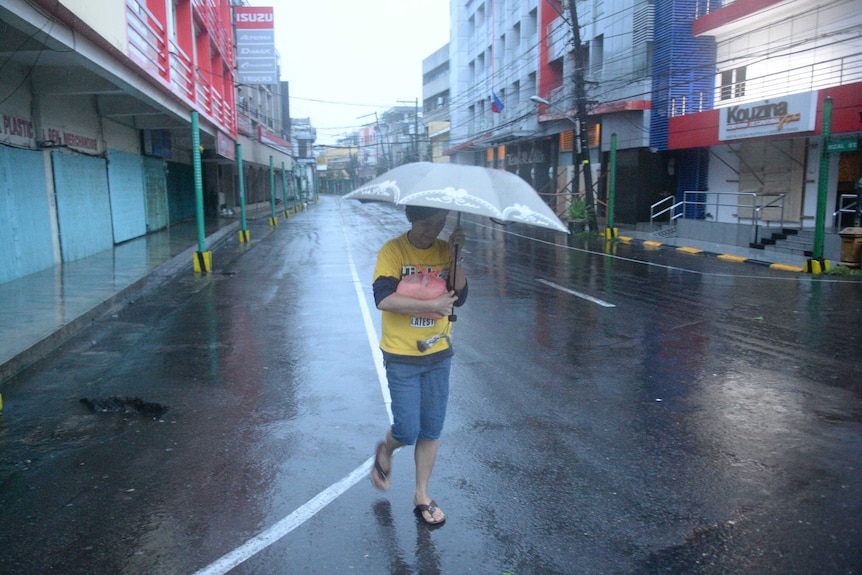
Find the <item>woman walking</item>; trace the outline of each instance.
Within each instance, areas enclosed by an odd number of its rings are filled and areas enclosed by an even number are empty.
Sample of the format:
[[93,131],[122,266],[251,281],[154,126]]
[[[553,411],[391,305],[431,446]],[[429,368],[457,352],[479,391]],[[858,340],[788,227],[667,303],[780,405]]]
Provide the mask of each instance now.
[[[388,241],[380,250],[374,274],[373,288],[376,305],[382,312],[382,335],[380,343],[392,402],[393,424],[377,447],[371,477],[372,484],[381,491],[389,488],[393,452],[401,446],[414,445],[416,488],[413,501],[416,513],[427,524],[437,526],[445,522],[446,516],[427,492],[435,462],[449,396],[449,378],[453,353],[450,337],[451,324],[449,319],[454,307],[463,305],[467,296],[467,285],[460,259],[466,238],[460,227],[455,229],[446,241],[437,238],[445,225],[448,211],[434,208],[407,206],[405,215],[412,226],[408,232]],[[423,279],[418,283],[403,279],[417,274]],[[434,286],[442,281],[448,286],[435,291]]]

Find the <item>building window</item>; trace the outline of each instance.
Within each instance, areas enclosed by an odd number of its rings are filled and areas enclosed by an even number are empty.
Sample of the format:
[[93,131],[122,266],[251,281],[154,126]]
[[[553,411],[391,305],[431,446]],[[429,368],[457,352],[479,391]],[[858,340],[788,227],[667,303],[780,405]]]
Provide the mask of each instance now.
[[745,95],[746,67],[742,67],[721,72],[721,100],[726,100],[741,97]]
[[591,76],[596,79],[601,79],[604,61],[604,40],[603,35],[598,35],[591,41],[589,66]]

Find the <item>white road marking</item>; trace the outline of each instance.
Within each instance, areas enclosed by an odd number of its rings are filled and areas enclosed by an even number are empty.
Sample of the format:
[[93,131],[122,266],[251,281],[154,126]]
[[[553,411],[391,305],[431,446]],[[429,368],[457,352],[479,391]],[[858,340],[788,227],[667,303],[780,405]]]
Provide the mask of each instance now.
[[205,568],[198,571],[194,575],[222,575],[279,540],[311,518],[333,501],[369,474],[375,458],[371,457],[364,464],[336,483],[323,491],[286,517]]
[[350,249],[348,240],[347,245],[347,254],[353,282],[356,292],[365,327],[366,333],[371,350],[373,362],[376,368],[378,380],[384,400],[390,423],[394,422],[391,407],[391,400],[383,360],[382,353],[379,347],[379,341],[362,288],[362,284],[357,273]]
[[555,289],[571,294],[575,296],[597,304],[603,307],[610,308],[616,307],[616,305],[594,297],[559,285],[553,282],[538,278],[537,281]]
[[[198,571],[193,575],[223,575],[238,565],[270,546],[307,521],[348,490],[369,475],[374,460],[372,456],[344,478],[321,492],[289,515],[208,566]],[[366,331],[388,415],[390,424],[393,420],[390,396],[377,335],[350,249],[350,244],[344,226],[349,266],[363,318]]]

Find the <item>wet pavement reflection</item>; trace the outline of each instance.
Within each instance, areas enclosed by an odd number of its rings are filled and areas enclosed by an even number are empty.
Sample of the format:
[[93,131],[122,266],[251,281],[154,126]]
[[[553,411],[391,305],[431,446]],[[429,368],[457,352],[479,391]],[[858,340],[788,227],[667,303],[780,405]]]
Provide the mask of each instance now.
[[[431,530],[413,516],[413,453],[408,448],[395,455],[390,491],[380,494],[364,479],[229,571],[236,574],[347,573],[641,574],[646,573],[856,573],[862,559],[862,284],[776,270],[515,226],[505,228],[469,216],[461,220],[468,237],[464,266],[470,280],[470,300],[458,312],[449,414],[430,490],[449,517],[445,526]],[[214,254],[215,273],[203,277],[182,273],[157,292],[97,321],[29,369],[2,385],[5,407],[0,426],[0,573],[205,573],[218,559],[272,527],[366,463],[388,420],[360,303],[365,301],[373,328],[380,329],[370,287],[376,252],[385,240],[408,229],[402,212],[383,204],[363,204],[326,197],[272,230],[264,218],[253,222],[249,247],[227,240]],[[157,414],[134,398],[168,409]],[[127,403],[98,403],[122,397]]]

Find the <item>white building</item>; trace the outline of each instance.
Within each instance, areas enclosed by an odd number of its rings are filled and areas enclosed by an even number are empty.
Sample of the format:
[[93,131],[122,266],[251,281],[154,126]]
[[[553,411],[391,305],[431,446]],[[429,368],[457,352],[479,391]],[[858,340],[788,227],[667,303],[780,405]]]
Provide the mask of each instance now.
[[[457,162],[506,168],[527,180],[562,215],[572,192],[583,193],[583,183],[575,180],[575,102],[573,38],[569,4],[550,0],[485,0],[481,2],[452,2],[452,32],[450,40],[451,140],[447,153]],[[649,198],[659,198],[668,191],[668,178],[656,178],[648,175],[665,172],[666,157],[649,153],[651,69],[654,11],[652,0],[580,0],[575,3],[587,67],[585,71],[589,134],[594,187],[600,200],[605,197],[605,174],[611,134],[617,134],[618,168],[623,174],[617,185],[617,210],[633,222],[648,212]],[[549,101],[551,106],[537,105],[530,99],[536,95]]]
[[[824,3],[807,0],[576,0],[572,3],[550,0],[484,0],[451,3],[451,32],[449,48],[449,142],[445,153],[455,162],[503,168],[523,176],[562,216],[569,194],[583,192],[583,182],[574,178],[577,140],[573,131],[577,111],[571,9],[575,9],[583,56],[589,144],[599,215],[604,214],[611,135],[616,135],[615,224],[641,225],[662,209],[683,227],[695,222],[736,226],[697,232],[701,238],[741,245],[762,245],[766,227],[814,227],[820,185],[827,189],[827,228],[834,231],[847,226],[860,172],[858,146],[862,100],[862,12],[853,0]],[[833,139],[849,140],[827,160],[828,176],[820,177],[820,136],[824,100],[833,101]],[[753,117],[770,108],[782,118],[764,125]],[[550,101],[550,106],[533,104],[532,95]]]
[[[715,39],[714,79],[707,94],[693,101],[671,100],[668,147],[683,152],[697,148],[708,151],[702,163],[707,176],[704,186],[693,190],[707,193],[677,197],[679,201],[697,200],[685,207],[688,215],[735,226],[740,238],[736,243],[769,241],[772,231],[816,227],[818,195],[821,185],[826,194],[826,230],[836,231],[849,224],[852,215],[835,213],[854,202],[860,167],[858,140],[862,132],[862,15],[858,2],[844,1],[822,3],[811,0],[775,0],[764,2],[740,0],[725,7],[704,5],[693,26],[693,35]],[[832,100],[832,138],[844,141],[834,153],[827,152],[824,160],[825,172],[821,172],[821,139],[825,99]]]

